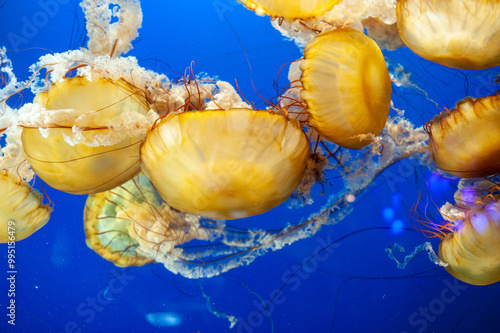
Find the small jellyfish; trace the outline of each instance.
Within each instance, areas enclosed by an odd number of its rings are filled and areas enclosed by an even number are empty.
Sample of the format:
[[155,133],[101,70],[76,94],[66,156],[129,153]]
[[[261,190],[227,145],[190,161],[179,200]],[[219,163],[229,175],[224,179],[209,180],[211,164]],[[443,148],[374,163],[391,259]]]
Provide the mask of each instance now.
[[47,92],[40,92],[33,101],[46,108],[39,114],[50,120],[40,124],[36,124],[37,114],[32,115],[34,126],[25,126],[22,133],[22,140],[25,158],[37,175],[52,187],[65,192],[76,194],[84,194],[101,192],[115,187],[135,176],[140,171],[139,156],[139,146],[146,133],[134,133],[135,114],[146,115],[149,110],[149,105],[142,92],[123,80],[113,81],[101,78],[91,81],[84,77],[73,77],[51,85]]
[[319,16],[330,10],[336,5],[342,2],[342,0],[317,0],[313,1],[309,0],[239,0],[244,6],[262,16],[267,15],[273,17],[280,17],[291,20],[299,18],[307,18]]
[[[89,196],[85,207],[84,224],[87,245],[102,257],[120,267],[140,266],[149,263],[161,263],[170,271],[188,278],[212,277],[253,261],[257,256],[266,252],[265,248],[273,244],[271,240],[280,234],[276,231],[248,230],[240,227],[234,228],[220,221],[211,221],[192,214],[180,212],[167,205],[144,174],[140,172],[138,176],[114,189]],[[255,251],[258,247],[262,251]]]
[[371,39],[357,30],[351,29],[337,29],[322,33],[307,43],[304,50],[304,59],[299,66],[302,71],[301,79],[302,85],[301,97],[306,103],[309,116],[309,124],[317,130],[320,135],[326,139],[346,148],[358,149],[372,142],[371,136],[378,136],[384,127],[390,110],[391,83],[388,71],[382,53],[376,43]]
[[483,177],[499,173],[500,169],[500,91],[495,95],[475,99],[468,97],[456,103],[456,107],[438,116],[426,124],[426,130],[429,135],[429,143],[428,148],[432,159],[440,169],[458,177],[465,178]]
[[45,225],[49,219],[52,209],[49,205],[42,204],[43,196],[26,182],[17,177],[11,175],[5,170],[0,170],[0,243],[5,243],[22,240],[28,237]]
[[500,65],[500,1],[454,0],[398,0],[397,5],[397,17],[399,33],[405,44],[414,52],[426,59],[445,66],[463,69],[484,69]]
[[452,228],[452,232],[447,233],[445,237],[441,240],[439,247],[439,256],[442,261],[448,264],[445,268],[448,272],[456,278],[464,282],[475,285],[488,285],[500,281],[500,208],[499,195],[494,196],[490,194],[481,202],[476,202],[472,207],[468,208],[465,218],[457,220]]
[[283,116],[265,111],[258,111],[247,109],[193,111],[168,116],[149,132],[141,148],[141,162],[143,170],[168,204],[181,211],[216,219],[235,219],[264,213],[285,201],[301,182],[310,153],[309,142],[299,123]]
[[148,217],[150,203],[158,203],[157,195],[146,188],[141,190],[137,185],[145,176],[140,177],[138,176],[133,180],[131,180],[122,185],[110,190],[91,195],[87,199],[84,212],[84,228],[87,246],[93,250],[105,259],[112,262],[119,267],[141,266],[154,261],[141,255],[136,250],[139,244],[135,237],[135,228],[134,221],[139,219],[144,216]]

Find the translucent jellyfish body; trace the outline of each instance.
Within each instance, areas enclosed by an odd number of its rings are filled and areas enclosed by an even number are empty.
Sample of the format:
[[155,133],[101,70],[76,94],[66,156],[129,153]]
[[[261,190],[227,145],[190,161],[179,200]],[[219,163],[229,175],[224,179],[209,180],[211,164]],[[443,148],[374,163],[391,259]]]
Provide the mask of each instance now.
[[35,190],[27,183],[11,175],[3,169],[0,174],[0,243],[5,243],[24,239],[31,235],[45,225],[49,219],[52,209],[51,207],[42,204],[43,196]]
[[157,201],[156,195],[151,195],[147,188],[141,193],[131,180],[122,185],[111,190],[91,195],[87,199],[84,212],[84,227],[87,246],[93,250],[105,259],[112,262],[118,267],[141,266],[153,261],[138,254],[136,250],[139,244],[135,237],[135,226],[134,221],[140,218],[149,212],[147,198],[153,202]]
[[134,134],[136,115],[146,115],[150,108],[142,92],[122,80],[114,82],[102,78],[91,82],[83,77],[74,77],[53,84],[48,91],[38,94],[34,101],[45,107],[41,115],[52,120],[39,125],[24,127],[22,135],[24,155],[36,174],[51,186],[59,190],[75,194],[97,193],[113,188],[135,176],[140,171],[139,156],[139,146],[146,133]]
[[500,1],[496,0],[481,1],[470,0],[401,0],[397,2],[397,15],[398,27],[401,38],[410,49],[424,58],[446,66],[464,69],[480,69],[489,68],[500,65]]
[[114,189],[89,196],[85,208],[84,223],[87,245],[104,258],[121,267],[138,266],[155,262],[164,264],[169,271],[189,278],[212,277],[236,267],[250,263],[255,258],[252,249],[264,245],[258,241],[269,240],[270,234],[260,231],[251,231],[240,228],[233,230],[223,223],[205,220],[197,216],[176,211],[166,204],[144,174],[141,173],[133,179]]
[[259,15],[267,15],[273,17],[281,17],[287,19],[306,18],[320,16],[343,0],[313,0],[315,1],[307,0],[238,0],[246,7],[254,11]]
[[156,259],[161,262],[168,259],[157,257],[169,254],[174,258],[176,253],[175,247],[190,241],[195,238],[200,239],[209,238],[206,234],[198,230],[199,224],[199,217],[173,211],[163,200],[152,186],[150,182],[144,174],[139,175],[122,185],[111,190],[88,196],[84,214],[84,226],[87,245],[102,257],[120,267],[139,266],[156,261]]
[[141,148],[141,164],[148,177],[168,204],[179,210],[215,219],[232,219],[255,215],[265,212],[285,201],[301,182],[310,152],[308,139],[298,122],[266,111],[257,111],[246,109],[188,112],[167,117],[148,133],[147,137]]
[[454,227],[454,231],[447,234],[441,241],[439,247],[439,256],[442,261],[448,264],[445,268],[452,275],[456,278],[467,283],[475,285],[487,285],[500,281],[500,203],[493,196],[488,196],[483,202],[479,202],[469,209],[464,219],[459,221]]
[[309,124],[315,128],[322,137],[344,147],[354,149],[360,148],[373,141],[365,135],[379,135],[386,123],[390,107],[391,83],[388,71],[382,54],[376,43],[365,35],[354,29],[338,29],[320,34],[307,43],[304,52],[304,60],[300,65],[302,72],[300,80],[302,84],[301,98],[306,102],[309,115]]
[[425,126],[429,136],[429,150],[431,158],[439,168],[453,175],[464,178],[483,177],[500,172],[500,92],[495,95],[474,99],[469,97],[458,102],[455,108],[436,117]]

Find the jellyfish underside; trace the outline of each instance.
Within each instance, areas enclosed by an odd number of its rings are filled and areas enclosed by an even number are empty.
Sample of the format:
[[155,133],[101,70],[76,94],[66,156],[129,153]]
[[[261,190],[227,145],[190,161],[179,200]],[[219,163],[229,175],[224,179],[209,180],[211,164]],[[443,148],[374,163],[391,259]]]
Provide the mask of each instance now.
[[4,243],[22,240],[28,237],[45,225],[49,219],[52,209],[51,207],[42,204],[43,196],[35,190],[27,183],[14,176],[10,175],[7,171],[3,170],[0,173],[0,243]]
[[495,95],[475,99],[467,98],[458,102],[455,108],[448,112],[436,117],[428,123],[427,128],[429,135],[429,150],[431,158],[439,168],[453,175],[464,178],[484,177],[500,173],[500,91]]
[[399,33],[405,44],[413,51],[424,58],[445,66],[463,69],[484,69],[500,65],[500,18],[500,1],[452,0],[402,0],[397,2],[397,17]]
[[388,71],[382,54],[379,48],[373,40],[356,30],[352,29],[337,29],[320,34],[307,43],[304,52],[304,60],[301,64],[302,75],[300,79],[303,87],[301,94],[302,99],[306,102],[309,116],[309,124],[317,130],[320,135],[326,139],[346,148],[357,149],[367,145],[374,140],[366,136],[376,136],[380,134],[386,123],[390,108],[391,88],[391,83]]
[[482,203],[476,204],[466,215],[465,220],[459,222],[454,232],[448,233],[441,241],[439,247],[439,256],[443,262],[449,264],[445,269],[456,278],[467,283],[475,285],[488,285],[500,281],[500,204],[496,200],[500,198],[498,195],[496,199],[489,197]]
[[[85,143],[98,141],[111,133],[110,122],[127,112],[136,112],[145,115],[149,109],[147,102],[140,91],[121,80],[114,82],[102,78],[94,81],[89,81],[83,77],[74,77],[53,84],[47,92],[42,92],[35,98],[34,102],[42,105],[53,114],[58,113],[61,117],[41,130],[37,127],[24,127],[22,135],[24,155],[37,175],[51,186],[62,191],[75,194],[96,193],[113,188],[135,176],[140,171],[139,156],[139,148],[143,135],[132,135],[108,144],[105,140],[100,144],[90,144]],[[73,126],[81,129],[80,137],[86,142],[68,143],[65,138],[74,137]]]
[[308,139],[298,122],[267,111],[257,111],[246,109],[193,111],[167,117],[149,132],[141,148],[141,162],[143,169],[168,204],[181,211],[216,219],[232,219],[255,215],[265,212],[285,201],[301,182],[310,152]]

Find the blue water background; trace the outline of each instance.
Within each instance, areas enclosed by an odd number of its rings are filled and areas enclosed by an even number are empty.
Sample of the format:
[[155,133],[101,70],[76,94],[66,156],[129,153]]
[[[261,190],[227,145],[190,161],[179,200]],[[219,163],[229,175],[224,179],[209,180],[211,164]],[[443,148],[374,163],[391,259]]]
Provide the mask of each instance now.
[[[7,325],[7,246],[0,245],[0,332],[233,332],[226,319],[216,317],[209,309],[235,316],[241,332],[499,332],[500,284],[481,287],[464,285],[429,261],[426,255],[421,255],[401,271],[383,250],[396,242],[407,248],[406,254],[428,239],[418,232],[400,231],[400,227],[412,228],[409,209],[418,201],[429,202],[429,219],[440,220],[434,207],[451,200],[456,182],[432,175],[429,170],[407,163],[400,163],[388,169],[355,205],[352,214],[336,225],[326,226],[315,236],[259,258],[249,265],[210,279],[192,280],[171,274],[158,264],[123,270],[104,260],[86,246],[82,220],[85,197],[66,194],[47,188],[47,193],[55,203],[55,209],[48,224],[29,238],[16,244],[16,326]],[[237,80],[244,97],[262,107],[277,94],[273,84],[282,65],[301,57],[301,51],[271,26],[269,18],[259,17],[231,0],[158,1],[141,1],[144,18],[139,37],[129,55],[136,56],[142,66],[177,79],[194,60],[196,73],[205,73],[233,83]],[[28,67],[42,55],[80,47],[84,33],[84,18],[78,5],[68,0],[25,1],[3,0],[0,4],[0,45],[5,45],[19,79],[29,78]],[[386,60],[393,64],[401,63],[411,74],[412,82],[423,90],[394,88],[394,104],[419,126],[466,95],[479,96],[495,93],[499,86],[493,83],[499,68],[486,71],[462,71],[444,68],[419,58],[405,47],[396,51],[385,52]],[[288,209],[284,205],[258,217],[232,222],[239,227],[279,228],[290,222],[297,222],[322,206],[329,195],[339,189],[326,186],[325,196],[318,195],[322,188],[315,188],[316,204],[300,210]],[[289,282],[266,312],[259,314],[263,301],[268,301],[298,267],[326,245],[354,231],[360,231],[340,241],[309,261]],[[25,91],[22,100],[11,100],[12,106],[31,101],[33,96]],[[284,71],[279,86],[283,87],[288,83]],[[395,227],[391,229],[361,230],[371,227]],[[209,304],[202,294],[202,289],[210,299]],[[432,243],[436,250],[438,241],[434,239]],[[246,50],[248,62],[241,48]]]

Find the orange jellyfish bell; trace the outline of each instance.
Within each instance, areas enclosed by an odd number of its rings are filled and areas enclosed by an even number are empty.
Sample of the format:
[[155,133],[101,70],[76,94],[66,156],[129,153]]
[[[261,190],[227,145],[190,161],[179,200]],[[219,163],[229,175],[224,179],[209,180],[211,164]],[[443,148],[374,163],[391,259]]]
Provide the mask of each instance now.
[[463,69],[484,69],[500,65],[500,0],[398,0],[397,5],[397,19],[400,36],[406,45],[414,52],[424,58],[445,66]]
[[234,109],[230,110],[211,110],[186,112],[166,117],[154,128],[150,131],[141,147],[141,164],[148,177],[168,204],[181,211],[216,219],[235,219],[263,213],[285,201],[301,182],[310,152],[308,139],[297,121],[266,111],[258,111],[247,109]]
[[475,285],[488,285],[500,281],[500,202],[497,201],[500,197],[487,196],[483,203],[476,203],[475,206],[468,211],[464,219],[457,224],[454,231],[446,235],[441,241],[439,247],[439,256],[442,261],[448,264],[446,270],[456,278],[464,282]]
[[[146,134],[132,134],[133,126],[131,131],[113,132],[110,126],[126,126],[126,122],[134,119],[133,114],[146,115],[149,110],[149,105],[141,91],[122,80],[112,81],[101,78],[91,82],[84,77],[74,77],[52,84],[48,91],[37,95],[34,102],[44,106],[48,116],[57,115],[52,122],[41,127],[34,126],[24,127],[22,134],[22,140],[25,157],[37,175],[53,188],[75,194],[84,194],[101,192],[115,187],[135,176],[140,171],[139,156],[139,145]],[[74,128],[81,129],[79,142],[67,142],[66,138],[74,137]]]
[[358,149],[368,144],[372,141],[362,135],[379,135],[384,127],[390,110],[391,83],[388,71],[382,53],[376,43],[371,39],[357,30],[351,29],[338,29],[321,33],[306,44],[304,51],[304,59],[300,65],[302,71],[301,80],[303,88],[301,92],[301,98],[306,102],[309,115],[309,124],[316,129],[321,136],[341,146],[352,149]]
[[42,204],[43,196],[35,190],[26,182],[9,174],[6,170],[0,170],[0,243],[5,243],[22,240],[28,237],[45,225],[49,219],[52,209],[51,207]]
[[262,16],[267,15],[273,17],[281,17],[292,20],[295,19],[302,19],[319,16],[332,9],[336,5],[342,2],[342,0],[239,0],[244,6]]
[[500,173],[500,91],[495,95],[475,99],[468,97],[458,102],[456,106],[448,112],[436,117],[425,126],[430,138],[428,148],[432,159],[440,169],[458,177],[465,178],[483,177]]

